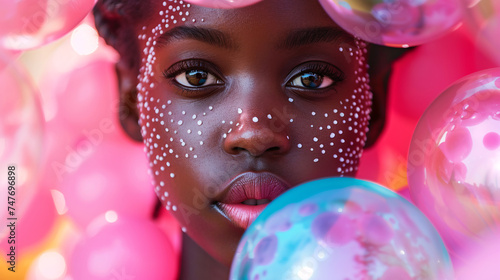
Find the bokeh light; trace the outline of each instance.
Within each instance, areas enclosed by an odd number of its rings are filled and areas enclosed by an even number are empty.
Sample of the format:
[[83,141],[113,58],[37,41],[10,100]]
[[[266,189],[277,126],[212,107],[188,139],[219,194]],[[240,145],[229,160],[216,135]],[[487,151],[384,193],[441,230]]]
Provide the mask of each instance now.
[[40,273],[41,276],[48,280],[55,280],[61,278],[66,271],[66,262],[64,258],[60,253],[53,251],[49,251],[42,254],[38,259],[37,265],[37,269]]
[[98,49],[99,43],[99,39],[97,31],[94,28],[87,24],[82,24],[72,31],[71,36],[71,45],[73,49],[77,54],[82,55],[89,55],[93,53]]

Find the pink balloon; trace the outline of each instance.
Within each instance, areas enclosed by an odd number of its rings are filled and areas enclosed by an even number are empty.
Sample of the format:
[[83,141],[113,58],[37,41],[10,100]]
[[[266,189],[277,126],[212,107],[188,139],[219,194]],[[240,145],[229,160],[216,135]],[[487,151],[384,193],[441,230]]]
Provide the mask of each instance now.
[[45,71],[40,82],[40,90],[43,96],[44,110],[46,121],[46,134],[44,146],[45,160],[43,164],[45,181],[53,182],[54,187],[58,185],[61,179],[59,166],[66,165],[73,167],[75,159],[74,150],[78,148],[78,143],[86,145],[86,141],[80,141],[89,135],[104,131],[111,132],[102,134],[104,140],[122,136],[115,131],[120,130],[118,122],[118,95],[116,75],[114,67],[116,53],[103,44],[92,55],[83,57],[73,50],[69,40],[65,40],[60,43],[52,56],[48,59]]
[[55,112],[49,112],[55,122],[58,122],[62,130],[72,131],[76,134],[82,134],[86,131],[99,127],[100,123],[106,119],[114,121],[118,116],[118,95],[117,82],[114,65],[114,61],[103,59],[96,59],[76,68],[73,71],[56,76],[49,70],[46,77],[49,81],[41,85],[41,88],[44,92],[46,98],[52,102],[50,110]]
[[182,248],[182,234],[181,227],[176,219],[167,211],[160,211],[159,215],[156,220],[158,226],[168,237],[173,247],[176,252],[180,252]]
[[[33,196],[30,203],[26,203],[26,208],[22,213],[16,215],[17,220],[13,221],[9,221],[6,225],[7,233],[4,239],[1,240],[0,247],[0,251],[2,255],[8,254],[12,245],[16,247],[17,254],[23,254],[33,249],[38,245],[47,240],[54,226],[58,216],[55,207],[50,191],[47,189],[39,188]],[[16,243],[8,243],[11,229],[7,226],[10,222],[14,222],[15,226],[14,230]]]
[[415,203],[436,225],[448,246],[455,256],[460,255],[461,248],[468,243],[475,243],[482,232],[500,224],[500,132],[500,68],[495,68],[470,75],[456,82],[439,96],[425,112],[418,124],[412,139],[408,159],[408,178],[411,195]]
[[167,237],[152,221],[119,216],[116,222],[106,224],[94,235],[87,234],[75,247],[69,261],[69,272],[73,280],[81,280],[138,279],[159,280],[171,280],[176,279],[178,267],[178,257]]
[[[15,198],[15,216],[20,217],[29,205],[31,198],[35,192],[34,187],[38,178],[42,151],[43,135],[44,137],[42,109],[40,105],[38,92],[31,82],[30,78],[21,66],[11,57],[0,49],[0,168],[3,173],[0,183],[0,207],[6,211],[0,211],[0,218],[6,221],[8,213],[8,202]],[[4,238],[7,227],[0,227],[0,239]],[[14,193],[12,195],[8,193],[10,187]],[[15,180],[6,180],[10,175]],[[12,173],[8,176],[9,165]]]
[[58,216],[56,210],[53,198],[48,188],[43,188],[40,186],[38,191],[33,197],[26,211],[19,219],[17,233],[18,231],[19,240],[23,240],[18,244],[19,251],[24,251],[30,249],[44,241],[44,239],[48,237],[53,227]]
[[55,171],[61,180],[60,190],[64,194],[68,210],[68,214],[78,225],[85,227],[96,217],[109,211],[113,211],[133,217],[146,218],[150,217],[157,198],[148,175],[148,166],[146,157],[143,151],[143,146],[138,143],[133,143],[124,136],[120,139],[105,139],[110,132],[110,126],[103,126],[90,131],[82,137],[78,143],[70,148],[66,161],[55,166]]
[[0,5],[3,9],[0,13],[0,25],[2,26],[0,33],[0,46],[6,49],[19,50],[24,50],[38,47],[55,40],[66,34],[76,26],[90,11],[96,2],[96,0],[63,1],[59,0],[20,0],[16,1],[8,0],[0,0]]
[[500,45],[500,37],[497,35],[500,34],[500,2],[495,0],[471,0],[463,2],[466,4],[466,9],[465,13],[466,17],[466,23],[473,33],[475,37],[477,45],[487,53],[496,61],[497,65],[500,65],[500,54],[497,47]]
[[186,2],[197,5],[211,8],[224,9],[231,9],[243,7],[247,6],[252,5],[261,1],[263,0],[186,0]]
[[419,45],[433,40],[449,32],[460,25],[462,17],[462,8],[460,4],[460,0],[423,0],[419,1],[405,0],[386,1],[372,0],[356,1],[358,0],[340,0],[336,1],[328,0],[319,0],[327,13],[343,28],[352,34],[366,41],[377,44],[395,47],[405,47]]
[[465,256],[466,256],[465,261],[457,265],[457,280],[468,280],[472,279],[477,280],[494,280],[498,279],[498,253],[500,250],[500,231],[497,229],[482,236],[481,235],[482,242],[482,246],[477,248],[467,248]]

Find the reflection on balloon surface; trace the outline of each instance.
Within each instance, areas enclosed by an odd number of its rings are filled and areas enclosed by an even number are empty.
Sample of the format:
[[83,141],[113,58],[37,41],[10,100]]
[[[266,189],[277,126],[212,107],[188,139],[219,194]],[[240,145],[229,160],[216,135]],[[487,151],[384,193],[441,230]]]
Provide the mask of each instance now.
[[478,237],[483,231],[499,224],[500,218],[500,68],[495,68],[470,75],[458,81],[439,96],[425,112],[418,124],[411,143],[408,161],[408,176],[411,195],[417,206],[425,212],[438,228],[448,246],[456,253],[467,243],[479,241]]
[[319,0],[329,15],[343,28],[352,34],[366,41],[377,44],[395,47],[406,47],[418,45],[431,41],[451,31],[460,25],[462,18],[462,8],[460,4],[460,0],[422,0],[418,1],[410,0],[395,0],[391,1],[371,0]]
[[417,208],[397,194],[379,185],[366,181],[350,178],[327,178],[306,183],[289,190],[270,203],[246,231],[239,245],[232,265],[230,279],[286,279],[333,280],[356,279],[398,280],[407,279],[453,279],[453,271],[449,257],[443,242],[435,229],[429,221]]

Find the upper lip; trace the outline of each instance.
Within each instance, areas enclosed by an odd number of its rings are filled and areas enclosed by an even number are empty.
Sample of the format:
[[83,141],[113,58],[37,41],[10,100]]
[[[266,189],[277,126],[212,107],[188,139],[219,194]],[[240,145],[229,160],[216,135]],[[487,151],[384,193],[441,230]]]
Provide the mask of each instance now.
[[263,200],[261,199],[273,200],[291,187],[289,184],[274,174],[266,172],[246,172],[237,176],[228,183],[225,189],[226,193],[220,202],[226,204],[238,204],[250,199]]

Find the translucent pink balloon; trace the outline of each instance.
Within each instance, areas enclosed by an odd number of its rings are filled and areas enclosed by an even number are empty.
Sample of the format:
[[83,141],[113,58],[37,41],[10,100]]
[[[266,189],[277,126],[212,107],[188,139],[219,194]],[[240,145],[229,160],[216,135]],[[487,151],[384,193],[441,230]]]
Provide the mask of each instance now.
[[77,244],[69,261],[69,273],[74,280],[88,280],[131,279],[166,280],[176,279],[178,267],[178,257],[171,245],[167,236],[151,220],[145,220],[126,218],[119,215],[117,221],[105,225],[94,235],[88,234]]
[[99,126],[103,119],[115,119],[118,115],[118,93],[116,76],[113,61],[102,59],[96,59],[74,69],[73,71],[56,75],[50,66],[47,72],[45,82],[41,84],[46,100],[51,102],[47,107],[47,114],[55,121],[60,123],[62,129],[80,134],[84,131],[90,130]]
[[[27,203],[24,211],[16,216],[17,220],[8,222],[15,222],[15,228],[17,247],[16,245],[17,254],[22,254],[34,249],[38,245],[47,240],[54,226],[58,216],[55,207],[50,191],[46,189],[39,188],[33,196],[30,203]],[[3,256],[10,252],[10,246],[15,244],[9,244],[7,240],[2,240],[0,244],[0,252]],[[6,236],[10,236],[11,229],[6,226],[9,232]]]
[[[28,206],[31,198],[35,192],[34,188],[38,177],[42,152],[43,134],[43,116],[39,100],[38,92],[32,84],[29,77],[21,66],[7,54],[0,50],[0,169],[2,173],[0,184],[0,207],[5,210],[0,212],[0,218],[6,221],[8,210],[8,201],[15,202],[15,217],[20,217]],[[0,242],[3,242],[7,228],[0,227]],[[7,180],[9,165],[13,172],[12,176],[14,180]],[[9,186],[14,193],[8,194]]]
[[498,253],[500,250],[500,230],[497,229],[489,232],[481,237],[483,241],[483,246],[476,248],[467,248],[466,261],[457,266],[457,276],[456,280],[468,280],[472,279],[477,280],[494,280],[498,279]]
[[500,27],[500,2],[496,0],[471,0],[469,1],[464,1],[466,8],[465,14],[467,26],[471,29],[476,38],[475,37],[477,45],[485,51],[496,61],[497,65],[500,65],[500,53],[498,50],[498,46],[500,46]]
[[148,168],[147,160],[141,144],[133,143],[127,139],[114,140],[107,139],[109,133],[115,133],[116,125],[104,122],[102,126],[89,131],[73,146],[69,147],[69,153],[64,162],[57,163],[54,167],[61,182],[60,189],[65,198],[69,216],[80,226],[85,227],[96,217],[109,211],[113,211],[133,217],[144,218],[150,217],[156,200],[156,195],[147,172]]
[[247,6],[252,5],[261,1],[263,0],[187,0],[185,1],[196,5],[212,8],[227,9],[229,9],[238,8]]
[[19,219],[17,232],[18,231],[19,240],[23,240],[19,247],[19,251],[25,251],[30,249],[44,241],[52,230],[58,216],[56,210],[53,198],[48,188],[43,188],[40,186],[23,215]]
[[0,14],[0,46],[7,49],[20,50],[35,48],[55,40],[66,34],[78,24],[90,11],[96,2],[96,0],[78,0],[74,1],[60,0],[0,0],[1,9]]
[[414,202],[433,222],[439,230],[445,241],[456,257],[464,244],[477,242],[480,233],[500,224],[500,68],[495,68],[470,75],[456,82],[439,96],[425,112],[418,124],[413,136],[408,157],[408,178],[411,195]]
[[460,24],[462,17],[462,12],[460,0],[422,0],[418,1],[410,0],[397,0],[391,1],[369,0],[357,1],[359,0],[319,0],[327,13],[343,28],[352,34],[366,41],[377,44],[395,47],[405,47],[419,45],[430,41],[454,29]]

